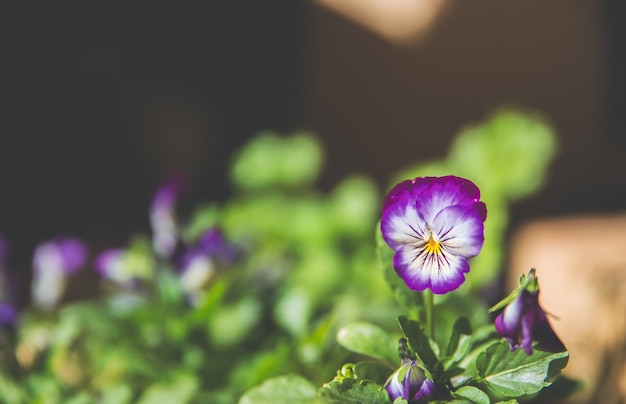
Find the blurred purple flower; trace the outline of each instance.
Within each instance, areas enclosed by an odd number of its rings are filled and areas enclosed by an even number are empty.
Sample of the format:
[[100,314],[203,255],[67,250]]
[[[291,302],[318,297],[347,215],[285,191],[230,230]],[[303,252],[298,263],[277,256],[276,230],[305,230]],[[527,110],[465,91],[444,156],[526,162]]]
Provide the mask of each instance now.
[[15,324],[18,318],[18,314],[14,306],[10,303],[5,301],[5,302],[0,303],[0,326],[9,326]]
[[530,356],[533,351],[532,343],[536,340],[543,349],[552,352],[564,351],[565,347],[553,330],[549,323],[546,315],[538,302],[539,290],[537,279],[534,270],[530,270],[529,276],[520,278],[520,286],[506,300],[511,300],[500,315],[496,316],[495,323],[496,330],[510,345],[512,351],[520,347]]
[[87,257],[87,249],[85,245],[81,240],[75,238],[68,237],[42,243],[35,250],[33,261],[33,273],[32,296],[34,304],[39,307],[49,309],[54,307],[59,301],[64,291],[66,276],[77,271],[84,265]]
[[100,253],[96,258],[94,262],[96,272],[101,276],[119,283],[124,283],[129,279],[124,270],[124,256],[126,251],[122,249],[109,249]]
[[210,255],[222,263],[227,265],[235,262],[239,253],[236,246],[226,240],[221,229],[214,227],[205,231],[201,236],[197,244],[197,248],[205,253]]
[[424,374],[423,370],[419,368],[414,360],[404,359],[401,367],[392,374],[385,383],[385,387],[391,400],[395,400],[401,398],[410,402],[414,402],[427,397],[433,394],[435,390],[435,383]]
[[381,224],[381,230],[384,240],[395,252],[393,265],[397,273],[411,290],[422,291],[428,288],[434,293],[443,294],[458,288],[465,280],[464,274],[470,270],[468,259],[477,255],[481,250],[484,240],[484,222],[486,218],[486,206],[480,199],[480,191],[470,180],[452,176],[443,177],[422,177],[401,182],[392,189],[384,200]]
[[195,245],[184,253],[178,262],[177,266],[180,274],[179,279],[182,288],[188,293],[193,295],[199,292],[207,286],[216,274],[218,264],[227,265],[231,265],[236,261],[238,254],[237,248],[226,240],[221,229],[214,227],[205,231],[200,237]]
[[161,257],[170,257],[176,249],[178,242],[179,234],[177,225],[175,207],[181,192],[183,190],[184,182],[181,176],[176,176],[163,184],[158,190],[152,201],[150,209],[150,219],[153,230],[153,246],[157,254]]

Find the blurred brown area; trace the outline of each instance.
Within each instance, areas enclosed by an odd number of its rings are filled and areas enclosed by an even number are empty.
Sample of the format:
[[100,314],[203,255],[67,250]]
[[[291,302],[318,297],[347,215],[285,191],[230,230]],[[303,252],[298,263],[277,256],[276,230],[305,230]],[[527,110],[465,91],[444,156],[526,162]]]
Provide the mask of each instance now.
[[107,241],[147,226],[146,205],[157,184],[170,172],[185,171],[195,180],[192,190],[202,197],[218,200],[228,195],[227,170],[230,153],[256,132],[267,129],[285,132],[303,128],[318,133],[327,148],[328,161],[321,185],[327,188],[347,173],[362,172],[374,177],[384,187],[391,174],[407,164],[443,156],[459,127],[481,120],[497,106],[511,105],[538,111],[552,122],[560,136],[561,149],[544,193],[515,207],[514,217],[517,222],[534,215],[623,209],[626,197],[619,184],[625,179],[623,119],[617,106],[623,97],[623,47],[617,1],[591,2],[489,1],[472,4],[437,0],[436,12],[418,40],[399,43],[319,3],[279,1],[169,7],[134,5],[123,7],[66,4],[30,6],[15,5],[5,13],[9,42],[4,59],[5,97],[0,176],[5,190],[0,211],[0,226],[20,247],[62,232],[101,234],[117,227]]
[[[553,125],[559,136],[560,151],[542,192],[513,206],[511,231],[531,219],[590,213],[623,212],[626,208],[626,124],[623,109],[626,81],[624,2],[617,0],[553,1],[527,0],[466,2],[445,0],[433,1],[432,15],[414,36],[400,39],[377,28],[383,17],[324,7],[323,2],[277,1],[167,5],[128,3],[123,6],[59,3],[5,5],[2,15],[7,45],[3,50],[3,115],[0,142],[0,229],[12,242],[11,266],[27,272],[35,243],[67,232],[87,239],[95,249],[125,242],[135,231],[148,232],[147,206],[157,184],[171,172],[186,172],[193,184],[185,202],[192,206],[204,200],[222,200],[229,195],[227,169],[231,153],[255,133],[267,129],[287,133],[300,128],[318,133],[327,150],[327,164],[319,185],[326,189],[347,174],[358,172],[372,176],[383,189],[392,173],[407,165],[444,156],[451,139],[462,126],[480,121],[500,105],[511,105],[542,113]],[[388,1],[390,7],[402,1]]]

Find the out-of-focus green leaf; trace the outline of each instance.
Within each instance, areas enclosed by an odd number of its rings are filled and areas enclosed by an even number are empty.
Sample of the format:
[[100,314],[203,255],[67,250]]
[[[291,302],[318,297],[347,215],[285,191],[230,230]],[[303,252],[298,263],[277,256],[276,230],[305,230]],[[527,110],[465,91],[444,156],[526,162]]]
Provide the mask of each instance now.
[[316,389],[310,382],[298,375],[293,374],[268,379],[260,385],[250,389],[239,399],[239,404],[307,404],[316,402]]
[[322,153],[320,145],[310,134],[299,134],[288,137],[280,137],[276,134],[267,132],[259,135],[244,147],[238,154],[232,167],[231,176],[232,181],[241,189],[252,190],[278,186],[284,186],[291,187],[309,184],[317,177],[322,161]]
[[230,306],[224,306],[209,319],[209,332],[211,336],[211,341],[217,346],[224,346],[236,344],[246,337],[248,333],[260,319],[261,309],[261,305],[259,301],[253,297],[249,296]]
[[368,355],[375,358],[385,359],[393,363],[398,362],[397,349],[397,342],[387,332],[376,326],[368,323],[360,322],[347,325],[340,329],[337,335],[337,339],[338,343],[347,349],[357,353]]
[[131,403],[133,396],[133,392],[129,386],[125,384],[117,384],[103,389],[100,393],[100,402],[103,404],[122,404]]
[[200,385],[196,377],[192,375],[182,373],[178,373],[173,381],[166,382],[166,381],[151,385],[146,389],[138,400],[138,404],[167,403],[189,403]]
[[364,235],[369,235],[374,226],[377,214],[380,208],[378,191],[372,181],[363,177],[353,177],[344,180],[337,186],[331,195],[329,200],[330,208],[329,215],[335,228],[340,231],[358,237]]

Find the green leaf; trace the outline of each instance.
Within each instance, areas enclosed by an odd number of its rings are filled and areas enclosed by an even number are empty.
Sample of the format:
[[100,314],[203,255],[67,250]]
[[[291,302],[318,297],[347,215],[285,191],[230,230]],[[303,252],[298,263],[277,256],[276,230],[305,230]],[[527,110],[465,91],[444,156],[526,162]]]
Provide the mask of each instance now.
[[568,351],[555,353],[542,351],[535,348],[532,355],[528,355],[521,349],[511,352],[507,343],[501,341],[492,345],[479,355],[476,365],[478,374],[487,387],[495,393],[510,397],[518,397],[522,395],[535,393],[552,384],[560,371],[566,364],[569,356]]
[[473,339],[472,338],[472,328],[468,320],[464,317],[460,317],[454,324],[451,336],[445,352],[446,357],[449,358],[448,362],[444,368],[448,368],[453,364],[458,363],[468,353],[471,348]]
[[290,374],[269,379],[259,385],[248,390],[239,400],[239,404],[296,404],[311,403],[315,402],[317,392],[315,388],[309,381],[298,375],[294,374]]
[[433,369],[438,360],[436,355],[432,349],[430,341],[417,321],[411,320],[404,316],[398,317],[398,321],[403,332],[407,339],[412,350],[417,354],[420,359],[428,369]]
[[465,386],[452,393],[453,397],[460,399],[464,399],[468,401],[473,404],[490,404],[490,400],[487,394],[478,388],[473,386]]
[[352,369],[356,378],[362,380],[369,380],[377,383],[383,385],[394,370],[378,362],[366,361],[355,363]]
[[398,359],[397,352],[397,342],[384,330],[374,325],[363,322],[359,322],[350,324],[340,329],[337,335],[337,339],[338,343],[347,349],[357,353],[364,354],[376,358],[389,360],[393,363],[396,363]]
[[389,403],[389,397],[384,387],[368,380],[360,380],[348,378],[333,381],[326,384],[321,388],[318,394],[324,399],[326,403],[336,404],[345,403],[357,404],[366,403],[370,404]]

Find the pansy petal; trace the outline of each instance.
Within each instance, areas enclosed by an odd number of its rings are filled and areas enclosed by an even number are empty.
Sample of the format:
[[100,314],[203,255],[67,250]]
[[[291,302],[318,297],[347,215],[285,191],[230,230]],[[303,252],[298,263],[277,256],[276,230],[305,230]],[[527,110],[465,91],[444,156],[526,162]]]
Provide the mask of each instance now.
[[512,301],[504,310],[501,314],[496,317],[495,326],[499,334],[506,338],[515,339],[520,332],[520,328],[523,306],[523,301],[521,293],[517,298]]
[[434,233],[438,242],[442,243],[447,251],[453,254],[462,256],[469,258],[476,256],[480,251],[484,242],[484,227],[483,220],[480,214],[484,205],[482,202],[475,202],[470,205],[460,205],[450,206],[443,209],[436,215],[432,223]]
[[420,291],[430,288],[434,293],[441,294],[457,289],[464,281],[464,273],[469,272],[469,265],[466,259],[460,256],[455,256],[444,251],[438,254],[431,254],[426,252],[425,249],[415,248],[411,246],[404,246],[398,249],[394,257],[394,268],[410,289]]
[[384,213],[388,207],[404,199],[411,194],[414,184],[413,186],[415,180],[406,180],[399,183],[390,190],[386,196],[383,202],[382,212]]
[[396,249],[404,245],[418,243],[424,243],[427,239],[427,225],[416,209],[414,203],[408,198],[393,205],[386,210],[381,219],[381,229],[382,235],[387,244],[394,249]]
[[443,262],[436,267],[434,265],[431,267],[430,280],[431,284],[430,288],[433,293],[438,294],[444,294],[454,290],[461,286],[465,279],[464,274],[468,272],[470,268],[467,259],[463,257],[450,254],[443,254],[444,258],[439,261]]
[[480,200],[480,190],[469,180],[453,176],[446,176],[441,178],[425,177],[422,182],[417,182],[413,192],[417,202],[417,207],[427,222],[431,223],[435,216],[444,208],[455,205],[470,205]]

